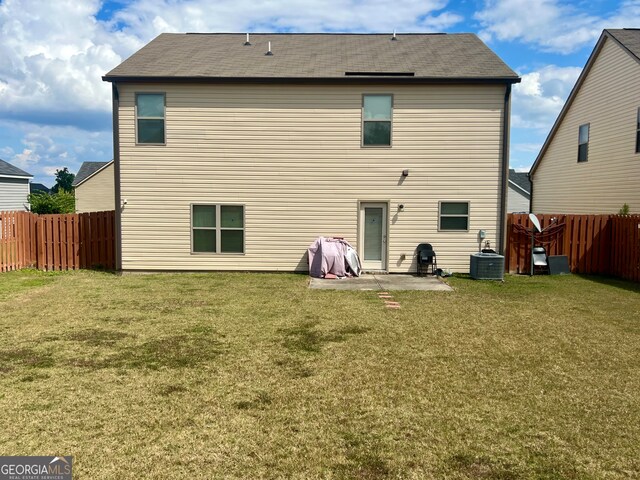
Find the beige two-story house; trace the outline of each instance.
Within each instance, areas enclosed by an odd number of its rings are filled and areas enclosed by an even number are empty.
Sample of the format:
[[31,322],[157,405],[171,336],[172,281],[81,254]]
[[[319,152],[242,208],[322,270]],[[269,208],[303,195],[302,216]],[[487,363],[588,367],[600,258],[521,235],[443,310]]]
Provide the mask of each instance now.
[[640,212],[640,29],[611,29],[604,30],[566,102],[530,171],[532,183],[532,208],[535,213],[600,214],[617,213],[625,204],[629,205],[631,214]]
[[75,197],[76,212],[80,213],[115,210],[115,186],[113,161],[107,162],[83,162],[75,177],[72,185],[74,189]]
[[438,255],[438,266],[464,272],[469,270],[469,254],[479,250],[480,229],[495,248],[502,249],[505,225],[508,172],[509,110],[511,86],[520,78],[473,34],[254,34],[162,34],[103,77],[113,88],[114,140],[119,266],[125,270],[228,270],[307,271],[306,248],[319,236],[342,236],[355,246],[366,270],[404,273],[416,271],[415,250],[418,243],[431,242]]

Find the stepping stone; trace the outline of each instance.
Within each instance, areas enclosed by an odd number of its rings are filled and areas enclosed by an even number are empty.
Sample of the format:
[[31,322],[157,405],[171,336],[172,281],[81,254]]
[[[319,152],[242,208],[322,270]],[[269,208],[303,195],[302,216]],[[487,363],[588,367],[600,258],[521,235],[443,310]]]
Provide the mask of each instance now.
[[393,305],[387,304],[386,307],[392,309],[399,309],[402,307],[399,305]]

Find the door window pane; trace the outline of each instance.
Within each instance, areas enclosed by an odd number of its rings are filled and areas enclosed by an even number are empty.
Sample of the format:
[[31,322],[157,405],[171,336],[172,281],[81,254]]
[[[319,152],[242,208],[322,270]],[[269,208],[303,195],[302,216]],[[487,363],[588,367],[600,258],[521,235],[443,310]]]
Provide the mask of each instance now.
[[383,208],[365,208],[364,235],[364,260],[373,260],[378,261],[382,260],[382,245],[383,223]]

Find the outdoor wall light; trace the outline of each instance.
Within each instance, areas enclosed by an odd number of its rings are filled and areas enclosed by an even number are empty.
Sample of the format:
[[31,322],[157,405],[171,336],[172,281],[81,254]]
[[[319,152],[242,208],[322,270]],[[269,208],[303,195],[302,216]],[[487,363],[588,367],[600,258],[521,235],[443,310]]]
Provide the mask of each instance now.
[[402,172],[402,176],[405,177],[407,177],[409,175],[409,171],[408,169],[404,169]]
[[405,208],[404,204],[399,204],[398,207],[398,211],[404,211],[404,206]]

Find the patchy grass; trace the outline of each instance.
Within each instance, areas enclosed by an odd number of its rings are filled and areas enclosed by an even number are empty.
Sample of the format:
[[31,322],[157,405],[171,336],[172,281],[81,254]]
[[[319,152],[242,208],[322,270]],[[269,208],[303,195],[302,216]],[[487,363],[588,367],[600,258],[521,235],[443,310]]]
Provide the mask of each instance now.
[[598,277],[508,277],[505,282],[475,282],[463,276],[450,279],[455,292],[393,292],[403,309],[389,312],[373,292],[336,292],[306,289],[307,278],[299,275],[233,274],[181,274],[122,276],[93,272],[55,274],[26,271],[3,274],[0,279],[0,445],[3,455],[74,454],[76,478],[308,478],[351,479],[422,478],[480,479],[635,478],[640,476],[638,441],[640,434],[640,288],[635,284]]

